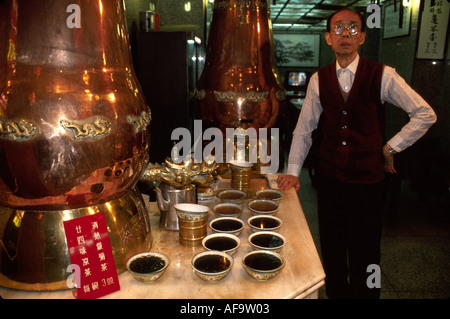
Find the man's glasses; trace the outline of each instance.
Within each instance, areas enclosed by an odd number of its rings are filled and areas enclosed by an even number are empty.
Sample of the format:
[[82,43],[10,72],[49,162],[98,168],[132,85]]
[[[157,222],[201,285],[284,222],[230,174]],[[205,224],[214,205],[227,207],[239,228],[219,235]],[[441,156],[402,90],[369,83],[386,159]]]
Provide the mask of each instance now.
[[357,35],[359,31],[359,26],[354,24],[350,25],[351,26],[346,26],[339,24],[333,26],[333,29],[336,35],[342,35],[345,29],[346,30],[347,30],[350,35],[353,36]]

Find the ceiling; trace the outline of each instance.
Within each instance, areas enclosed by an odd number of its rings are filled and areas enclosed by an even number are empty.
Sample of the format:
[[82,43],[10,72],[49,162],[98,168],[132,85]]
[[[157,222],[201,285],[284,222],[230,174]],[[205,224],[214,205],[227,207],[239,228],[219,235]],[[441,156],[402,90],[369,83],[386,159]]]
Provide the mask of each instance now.
[[343,8],[348,7],[355,9],[364,11],[369,5],[376,1],[370,0],[269,0],[270,3],[271,17],[274,32],[287,32],[291,33],[296,32],[306,32],[304,31],[316,32],[325,31],[326,27],[326,21],[327,17],[336,11]]

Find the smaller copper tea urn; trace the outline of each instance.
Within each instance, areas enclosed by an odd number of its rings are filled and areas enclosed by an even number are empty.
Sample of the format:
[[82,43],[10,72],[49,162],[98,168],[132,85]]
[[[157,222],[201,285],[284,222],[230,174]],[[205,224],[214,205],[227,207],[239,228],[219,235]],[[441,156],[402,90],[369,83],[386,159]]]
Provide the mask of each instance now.
[[205,127],[216,127],[222,130],[226,128],[270,128],[275,126],[284,106],[285,92],[276,68],[270,12],[268,0],[215,0],[209,34],[204,68],[196,88],[197,110],[198,115],[203,121]]

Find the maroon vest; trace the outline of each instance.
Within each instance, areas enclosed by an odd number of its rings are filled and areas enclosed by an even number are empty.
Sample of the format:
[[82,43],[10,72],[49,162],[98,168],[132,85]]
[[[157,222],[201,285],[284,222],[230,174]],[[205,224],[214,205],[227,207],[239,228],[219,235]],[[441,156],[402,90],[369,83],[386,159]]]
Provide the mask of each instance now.
[[326,176],[333,177],[345,182],[360,183],[373,183],[382,181],[384,177],[384,159],[382,153],[382,148],[385,142],[384,135],[384,105],[380,101],[381,81],[384,65],[360,58],[353,85],[346,99],[341,91],[339,83],[337,79],[335,63],[318,70],[319,80],[320,99],[323,110],[319,127],[322,131],[319,149],[319,159],[318,172]]

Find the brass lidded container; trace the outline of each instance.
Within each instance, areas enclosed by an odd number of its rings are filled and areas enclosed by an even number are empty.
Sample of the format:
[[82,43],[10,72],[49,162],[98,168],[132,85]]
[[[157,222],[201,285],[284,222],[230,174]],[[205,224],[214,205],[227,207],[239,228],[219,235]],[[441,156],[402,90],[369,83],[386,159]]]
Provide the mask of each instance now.
[[11,0],[0,3],[0,199],[0,286],[30,290],[47,290],[66,289],[67,266],[71,264],[62,221],[101,212],[105,214],[115,261],[118,272],[125,270],[126,261],[134,254],[150,250],[151,244],[150,224],[142,197],[134,188],[147,164],[149,134],[150,110],[145,103],[132,67],[129,51],[123,4],[121,0],[80,1],[62,0]]

